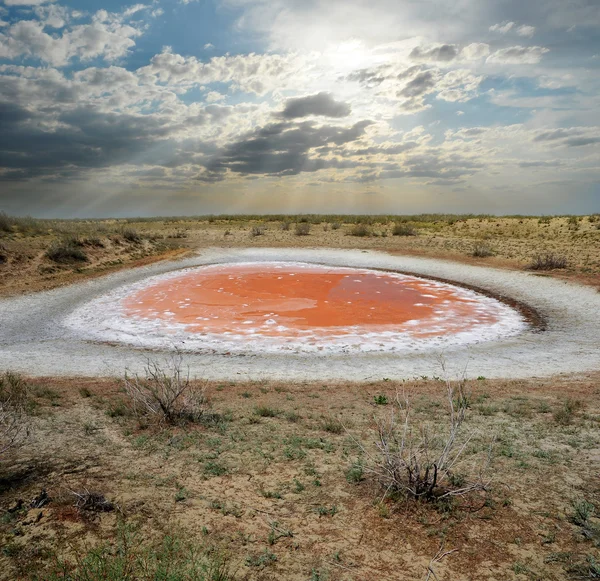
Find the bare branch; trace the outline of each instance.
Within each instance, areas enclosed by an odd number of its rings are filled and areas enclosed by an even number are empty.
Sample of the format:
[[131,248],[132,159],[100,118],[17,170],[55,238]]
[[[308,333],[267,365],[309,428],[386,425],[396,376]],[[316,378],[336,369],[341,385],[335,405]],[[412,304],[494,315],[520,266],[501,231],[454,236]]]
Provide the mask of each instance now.
[[180,353],[176,353],[163,365],[148,359],[143,376],[126,374],[123,381],[125,390],[131,401],[134,413],[138,416],[149,416],[163,423],[174,424],[182,420],[197,421],[208,408],[208,403],[205,393],[204,385],[193,384],[190,379],[189,370],[183,371],[183,357]]

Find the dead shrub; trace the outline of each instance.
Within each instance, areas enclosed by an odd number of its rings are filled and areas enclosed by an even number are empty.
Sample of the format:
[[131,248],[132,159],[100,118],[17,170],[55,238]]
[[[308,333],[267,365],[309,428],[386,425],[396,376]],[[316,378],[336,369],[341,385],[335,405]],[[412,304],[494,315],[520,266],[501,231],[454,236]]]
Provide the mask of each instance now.
[[563,269],[567,268],[568,264],[566,257],[549,252],[547,253],[537,254],[526,268],[530,270],[546,270]]
[[446,384],[448,415],[448,424],[442,425],[414,418],[410,399],[405,395],[397,394],[390,413],[376,423],[377,440],[375,453],[370,453],[362,443],[357,442],[367,460],[364,465],[365,474],[370,474],[384,491],[384,496],[400,496],[416,500],[432,501],[464,496],[475,491],[485,491],[488,483],[483,477],[491,459],[491,445],[483,459],[478,459],[477,471],[473,467],[465,473],[466,463],[464,453],[475,435],[464,430],[470,400],[465,390],[465,381],[461,380],[454,384],[447,380]]
[[16,448],[23,444],[29,433],[29,424],[26,413],[26,409],[29,398],[29,386],[18,373],[6,372],[0,375],[0,457],[12,448]]
[[253,226],[250,232],[251,236],[251,237],[255,237],[260,236],[265,234],[266,228],[263,226]]
[[125,391],[129,398],[135,415],[139,418],[146,417],[161,423],[175,424],[187,421],[199,421],[208,409],[208,401],[205,394],[204,386],[191,382],[189,375],[189,368],[185,373],[182,368],[183,360],[182,355],[176,354],[163,365],[149,360],[145,367],[143,376],[125,374],[124,381]]
[[92,492],[86,489],[80,492],[72,491],[70,492],[76,497],[75,508],[91,512],[111,512],[115,510],[115,505],[106,499],[104,495],[98,492]]

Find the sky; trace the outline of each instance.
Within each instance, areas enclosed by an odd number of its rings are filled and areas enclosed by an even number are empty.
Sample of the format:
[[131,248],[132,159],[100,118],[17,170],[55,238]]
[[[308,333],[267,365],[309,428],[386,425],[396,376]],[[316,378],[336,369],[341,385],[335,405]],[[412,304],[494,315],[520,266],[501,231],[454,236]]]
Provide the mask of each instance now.
[[0,0],[0,210],[10,214],[65,218],[248,213],[410,213],[433,212],[509,214],[580,214],[600,212],[600,0],[151,0],[140,4],[111,0]]

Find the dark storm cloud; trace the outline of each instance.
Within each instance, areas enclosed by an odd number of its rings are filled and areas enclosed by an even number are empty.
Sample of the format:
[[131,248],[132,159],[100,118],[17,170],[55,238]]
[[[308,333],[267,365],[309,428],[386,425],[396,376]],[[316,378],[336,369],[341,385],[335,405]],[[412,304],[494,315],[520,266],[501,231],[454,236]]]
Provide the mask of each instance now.
[[198,156],[214,153],[214,147],[191,140],[177,142],[170,137],[183,127],[203,126],[207,117],[202,112],[186,118],[180,123],[175,123],[169,116],[98,112],[82,107],[51,114],[30,111],[16,104],[0,104],[0,166],[4,171],[0,173],[0,180],[13,181],[42,177],[70,179],[89,169],[111,167],[128,163],[158,165],[173,167],[188,163],[197,163]]
[[446,44],[430,47],[415,47],[411,52],[409,56],[411,59],[421,61],[426,61],[449,62],[455,59],[458,55],[459,51],[456,45]]
[[272,123],[245,136],[238,141],[228,146],[207,165],[207,173],[201,175],[198,179],[210,182],[219,181],[225,177],[226,170],[243,175],[257,174],[270,175],[294,175],[304,172],[311,172],[330,167],[355,167],[356,163],[352,161],[341,161],[334,158],[310,157],[310,151],[319,148],[326,148],[332,144],[339,146],[358,140],[364,133],[365,128],[373,122],[365,120],[346,128],[333,126],[318,126],[311,122],[296,123],[288,122]]
[[347,103],[336,101],[330,93],[325,92],[321,92],[317,94],[303,97],[287,99],[284,110],[279,115],[285,119],[293,119],[306,117],[311,115],[335,118],[340,118],[348,116],[352,110]]
[[131,115],[113,114],[97,114],[83,108],[64,113],[58,117],[59,126],[49,130],[27,121],[33,119],[33,114],[12,105],[12,118],[0,113],[0,165],[7,170],[0,175],[0,179],[23,179],[45,175],[64,175],[63,170],[98,168],[124,163],[151,148],[155,140],[168,134],[169,129],[157,119],[139,119]]

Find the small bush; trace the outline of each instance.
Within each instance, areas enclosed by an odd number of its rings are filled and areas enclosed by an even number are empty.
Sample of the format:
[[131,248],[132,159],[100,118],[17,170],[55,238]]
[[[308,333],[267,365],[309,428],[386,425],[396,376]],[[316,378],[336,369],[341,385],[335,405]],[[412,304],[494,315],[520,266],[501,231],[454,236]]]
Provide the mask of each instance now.
[[343,430],[343,425],[339,420],[334,418],[328,417],[323,420],[322,425],[322,429],[328,433],[337,434],[341,434]]
[[459,497],[475,491],[485,491],[486,483],[483,479],[483,474],[490,461],[489,454],[475,474],[460,479],[460,485],[455,477],[463,459],[463,454],[473,435],[464,433],[469,399],[465,391],[465,383],[463,379],[455,385],[446,380],[449,422],[445,427],[414,419],[410,399],[397,397],[389,416],[377,422],[377,452],[373,455],[360,442],[356,442],[368,460],[364,466],[365,471],[373,476],[386,495],[399,496],[416,500],[437,501]]
[[476,244],[473,249],[471,256],[478,258],[484,258],[489,257],[494,255],[494,253],[490,247],[484,244]]
[[83,240],[83,245],[98,248],[104,248],[105,246],[104,242],[98,237],[88,237]]
[[300,222],[295,225],[295,234],[298,236],[305,236],[310,234],[310,223],[308,222]]
[[252,567],[263,568],[277,561],[277,556],[266,549],[264,552],[257,555],[251,555],[247,557],[245,561],[247,566]]
[[8,216],[5,212],[0,212],[0,232],[12,233],[12,228],[13,222],[12,218]]
[[386,395],[380,394],[375,396],[374,397],[374,403],[377,405],[387,405],[388,403],[388,399]]
[[265,230],[266,230],[264,226],[253,226],[250,232],[251,237],[255,237],[260,236],[265,234]]
[[62,263],[85,262],[89,260],[85,252],[71,239],[67,239],[65,240],[53,242],[46,252],[46,257],[57,263]]
[[133,243],[137,243],[141,242],[142,238],[142,236],[134,229],[123,229],[121,232],[121,236],[127,241]]
[[150,417],[161,423],[176,424],[182,421],[199,421],[209,408],[208,403],[203,386],[194,385],[190,380],[189,373],[185,374],[182,369],[183,357],[177,353],[171,360],[167,362],[165,368],[155,362],[149,361],[145,369],[145,374],[141,377],[137,374],[133,376],[125,375],[124,382],[125,391],[130,399],[134,413],[139,417]]
[[329,508],[325,506],[320,506],[315,509],[315,511],[320,517],[323,516],[329,516],[333,517],[334,515],[338,513],[338,509],[336,505],[334,505]]
[[401,223],[396,223],[391,233],[395,236],[417,236],[417,230],[410,225]]
[[345,474],[346,480],[350,483],[358,483],[364,480],[364,467],[360,461],[356,461],[350,465]]
[[582,403],[580,401],[569,398],[562,404],[560,408],[553,413],[553,418],[556,423],[560,425],[567,425],[571,424],[574,418],[577,411],[582,408]]
[[537,254],[527,267],[530,270],[546,270],[563,269],[567,268],[568,264],[566,257],[551,253]]
[[281,229],[284,231],[289,231],[291,226],[291,222],[287,221],[283,221],[281,225]]
[[350,232],[351,236],[363,237],[367,237],[372,235],[371,229],[365,224],[360,223],[353,226]]
[[595,515],[595,505],[584,499],[573,502],[573,512],[569,519],[574,524],[580,527],[585,528],[589,526],[590,519]]
[[26,417],[26,411],[28,403],[30,390],[28,385],[18,373],[6,372],[0,376],[0,457],[11,448],[16,448],[23,444],[29,433],[29,423]]
[[47,232],[47,226],[42,221],[29,217],[15,217],[7,215],[5,212],[0,212],[0,233],[9,234],[16,230],[24,233],[33,234],[41,234]]
[[276,410],[267,406],[260,406],[255,409],[255,415],[259,416],[260,417],[275,417],[280,413]]
[[333,230],[337,230],[341,228],[341,223],[337,222],[333,222],[331,225],[331,229]]

